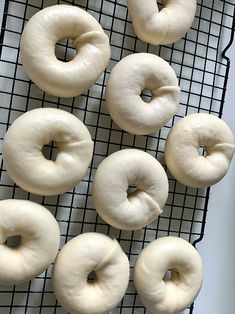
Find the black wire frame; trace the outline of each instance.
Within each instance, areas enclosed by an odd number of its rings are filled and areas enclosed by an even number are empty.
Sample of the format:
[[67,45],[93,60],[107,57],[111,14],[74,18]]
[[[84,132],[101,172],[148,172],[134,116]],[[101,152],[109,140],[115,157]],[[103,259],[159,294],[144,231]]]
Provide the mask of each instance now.
[[[139,300],[133,285],[132,274],[134,262],[141,250],[151,241],[160,236],[170,235],[183,237],[194,245],[203,239],[210,190],[192,189],[182,186],[169,175],[170,194],[162,216],[154,223],[139,231],[131,232],[119,231],[105,224],[96,214],[91,199],[91,185],[94,172],[101,160],[114,151],[130,147],[142,149],[158,158],[164,166],[164,144],[168,133],[173,124],[186,115],[192,112],[207,112],[221,117],[224,104],[229,73],[230,61],[226,54],[233,41],[235,26],[235,14],[233,1],[209,0],[199,0],[195,22],[186,36],[179,42],[171,46],[154,47],[143,43],[135,37],[124,0],[72,1],[40,0],[36,2],[29,0],[6,0],[0,37],[0,61],[4,71],[0,70],[1,112],[0,125],[2,142],[4,134],[14,119],[26,111],[39,107],[55,107],[74,113],[82,119],[91,132],[95,145],[94,156],[88,174],[79,186],[64,195],[56,197],[40,197],[24,192],[9,179],[1,159],[0,198],[20,198],[33,200],[47,207],[55,216],[60,225],[62,245],[79,233],[90,231],[102,232],[116,237],[130,259],[131,269],[131,279],[126,295],[114,313],[148,313]],[[30,16],[45,6],[57,3],[78,5],[95,16],[110,37],[112,56],[110,64],[96,84],[85,94],[75,99],[67,100],[49,96],[42,92],[22,74],[19,52],[19,40],[24,24]],[[151,136],[132,136],[120,130],[110,119],[105,104],[105,86],[112,67],[124,56],[136,52],[148,52],[158,54],[169,62],[176,71],[183,94],[179,111],[172,121],[159,132]],[[9,287],[0,286],[0,314],[11,313],[66,313],[55,300],[50,284],[51,268],[27,284],[19,286]],[[58,56],[63,60],[70,58],[73,52],[68,41],[58,44]],[[221,38],[224,31],[230,35],[230,41],[221,54]],[[50,159],[54,153],[54,146],[50,144],[45,152]],[[193,314],[193,304],[188,312]],[[8,58],[8,52],[14,52],[12,56]],[[12,9],[15,5],[16,14]]]

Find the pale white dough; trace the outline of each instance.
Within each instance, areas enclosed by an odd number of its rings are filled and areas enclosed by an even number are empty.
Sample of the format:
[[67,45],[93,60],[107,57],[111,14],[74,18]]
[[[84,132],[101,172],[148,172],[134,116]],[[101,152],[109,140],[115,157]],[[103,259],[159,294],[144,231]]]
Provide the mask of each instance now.
[[[29,20],[24,29],[21,40],[20,49],[22,62],[25,70],[33,82],[43,90],[53,95],[61,97],[72,97],[77,96],[89,89],[97,80],[108,64],[110,57],[110,51],[109,40],[102,28],[95,18],[85,11],[75,6],[63,5],[55,5],[46,8],[38,12]],[[68,62],[63,62],[58,60],[55,54],[55,47],[56,43],[65,38],[69,38],[73,40],[73,45],[76,49],[77,53],[74,59]]]
[[[75,116],[65,111],[52,108],[38,108],[25,113],[15,120],[5,135],[3,147],[3,158],[6,169],[9,175],[16,184],[27,191],[41,195],[55,195],[63,193],[69,190],[76,185],[82,180],[86,173],[92,157],[93,149],[93,143],[89,132],[85,125]],[[55,161],[46,159],[42,153],[43,146],[50,143],[53,140],[57,145],[57,155]]]
[[[136,149],[125,149],[114,153],[102,161],[97,170],[93,181],[92,194],[95,207],[99,215],[109,224],[119,229],[126,230],[135,230],[146,226],[156,219],[161,213],[168,197],[168,180],[165,171],[159,162],[149,154]],[[137,191],[128,194],[128,186],[135,185]]]
[[[38,204],[25,200],[8,199],[0,201],[0,280],[0,284],[21,284],[28,281],[42,273],[54,260],[58,252],[60,240],[60,233],[57,221],[46,208]],[[21,240],[19,245],[15,247],[11,247],[6,244],[5,243],[8,238],[14,236],[20,236]]]
[[[98,233],[85,233],[74,238],[65,245],[60,252],[57,257],[54,265],[52,279],[53,289],[56,297],[65,310],[72,314],[106,314],[118,305],[125,293],[128,285],[129,277],[129,262],[127,257],[116,240],[112,239],[105,235]],[[91,272],[95,272],[97,278],[92,282],[88,282],[88,276]]]
[[[108,110],[112,118],[119,127],[128,132],[133,134],[142,135],[150,134],[157,131],[167,123],[177,111],[180,98],[180,89],[178,85],[176,74],[169,64],[161,58],[155,55],[146,53],[137,53],[126,57],[119,62],[112,71],[106,89],[107,104]],[[152,96],[151,101],[148,103],[141,98],[141,92],[145,89],[151,90]]]
[[[175,314],[181,312],[193,303],[199,292],[202,284],[203,276],[203,267],[201,257],[192,245],[183,239],[174,237],[164,237],[153,241],[143,250],[137,259],[134,269],[134,281],[136,289],[143,304],[154,314]],[[171,273],[171,278],[165,279],[164,276],[170,269]]]
[[158,6],[156,0],[127,0],[128,9],[131,16],[136,35],[143,41],[154,45],[167,44],[171,44],[177,41],[184,36],[191,26],[195,17],[197,4],[196,0],[163,0],[163,9],[159,12]]
[[[215,116],[205,113],[195,113],[181,119],[171,130],[166,141],[165,154],[166,163],[168,168],[171,173],[178,181],[187,186],[195,188],[204,188],[215,184],[223,178],[228,169],[235,150],[234,139],[232,132],[225,122]],[[200,146],[204,147],[207,156],[199,156],[199,150]]]

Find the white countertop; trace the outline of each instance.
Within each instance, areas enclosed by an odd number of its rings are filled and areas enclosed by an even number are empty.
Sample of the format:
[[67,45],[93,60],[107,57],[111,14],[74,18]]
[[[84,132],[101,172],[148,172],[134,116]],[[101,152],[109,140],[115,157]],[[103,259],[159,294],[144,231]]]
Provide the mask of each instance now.
[[[197,247],[204,261],[205,273],[205,277],[203,287],[199,296],[195,304],[195,314],[233,314],[235,311],[234,287],[235,277],[234,267],[235,253],[234,241],[235,235],[235,159],[233,159],[229,170],[224,179],[211,189],[207,219],[204,239],[199,243]],[[223,113],[223,120],[225,120],[235,135],[235,93],[234,89],[235,83],[235,42],[234,42],[227,55],[231,58],[231,66],[226,96],[226,100]]]

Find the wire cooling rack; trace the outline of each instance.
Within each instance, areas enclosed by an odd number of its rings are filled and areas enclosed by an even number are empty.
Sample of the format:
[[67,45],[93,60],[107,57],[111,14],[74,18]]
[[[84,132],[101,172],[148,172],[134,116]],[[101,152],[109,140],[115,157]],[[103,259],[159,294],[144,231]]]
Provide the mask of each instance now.
[[[1,145],[6,130],[16,118],[26,111],[40,107],[55,107],[71,112],[80,118],[87,125],[95,143],[94,156],[87,175],[78,186],[64,195],[53,197],[43,197],[32,195],[22,190],[11,181],[5,170],[4,164],[1,159],[0,199],[15,198],[29,199],[45,206],[54,214],[59,223],[61,232],[61,246],[78,234],[90,231],[101,232],[116,237],[129,258],[131,266],[131,277],[127,292],[121,303],[111,313],[136,314],[149,313],[140,302],[134,288],[132,277],[134,261],[142,249],[151,241],[158,237],[170,235],[182,237],[194,244],[202,239],[205,225],[209,190],[188,188],[176,182],[168,172],[170,188],[169,197],[163,213],[160,218],[146,228],[133,232],[116,230],[103,222],[97,215],[91,199],[91,186],[95,170],[105,157],[115,151],[129,147],[141,149],[153,155],[164,165],[164,150],[165,140],[170,129],[181,117],[194,112],[207,112],[221,117],[222,113],[229,68],[229,59],[222,55],[223,47],[229,47],[228,42],[232,35],[234,8],[234,0],[198,0],[196,17],[192,27],[186,36],[174,45],[157,47],[145,44],[136,38],[133,29],[124,0],[79,0],[75,1],[31,0],[6,0],[0,42],[0,88],[1,92],[0,105],[0,129]],[[112,50],[112,58],[106,71],[88,92],[74,99],[59,99],[44,93],[31,82],[25,73],[20,60],[19,51],[19,42],[24,25],[30,17],[42,8],[57,3],[78,5],[90,13],[99,21],[110,38]],[[178,77],[182,92],[179,110],[173,119],[157,133],[150,136],[133,136],[122,131],[112,122],[107,110],[105,100],[105,86],[111,70],[116,63],[125,56],[136,52],[149,52],[159,55],[170,63]],[[51,268],[27,284],[16,286],[0,286],[0,314],[15,313],[19,314],[54,313],[61,314],[65,312],[56,301],[51,288]],[[57,44],[56,53],[61,60],[70,60],[75,53],[68,39]],[[43,152],[50,159],[56,152],[54,146],[49,144]],[[148,99],[150,94],[144,93],[143,98]],[[192,313],[193,307],[183,313]]]

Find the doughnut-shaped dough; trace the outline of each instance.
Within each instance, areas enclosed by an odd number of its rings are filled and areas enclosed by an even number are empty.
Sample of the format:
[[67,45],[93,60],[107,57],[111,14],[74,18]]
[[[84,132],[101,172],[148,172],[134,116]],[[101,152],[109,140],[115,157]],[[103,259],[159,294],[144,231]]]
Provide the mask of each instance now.
[[[85,11],[75,6],[63,5],[55,5],[46,8],[35,14],[28,22],[25,27],[22,35],[20,47],[21,55],[21,59],[25,70],[33,82],[43,90],[53,95],[61,97],[72,97],[77,96],[89,89],[97,80],[108,64],[110,57],[110,51],[109,40],[102,28],[95,18]],[[69,38],[73,40],[73,45],[76,49],[77,53],[73,60],[66,62],[59,61],[55,54],[55,47],[56,43],[65,38]]]
[[132,19],[134,28],[137,36],[143,41],[154,45],[167,44],[171,44],[177,41],[184,36],[191,26],[195,17],[197,4],[196,0],[163,0],[163,9],[159,12],[156,0],[127,0],[128,9]]
[[[6,133],[3,146],[3,156],[7,172],[14,182],[27,191],[41,195],[55,195],[63,193],[69,190],[76,185],[82,180],[86,173],[92,157],[93,145],[89,131],[81,121],[73,115],[65,111],[51,108],[38,108],[25,113],[17,119],[14,122]],[[42,153],[42,147],[52,141],[56,142],[57,146],[57,155],[55,161],[49,160],[44,157]]]
[[[74,238],[63,247],[56,259],[53,270],[52,282],[55,295],[62,306],[71,314],[106,314],[118,305],[125,293],[128,285],[129,277],[129,262],[127,257],[116,240],[110,238],[105,235],[97,233],[85,233]],[[88,282],[88,277],[91,272],[95,272],[96,276],[94,282]]]
[[[112,71],[106,89],[107,104],[109,112],[112,118],[119,127],[130,133],[140,135],[150,134],[157,131],[167,123],[177,111],[180,98],[180,89],[178,85],[176,74],[169,64],[161,58],[155,55],[146,53],[137,53],[126,57],[117,64]],[[152,97],[149,103],[143,101],[141,97],[141,93],[144,89],[148,89],[152,92]]]
[[[223,178],[228,169],[235,150],[233,134],[227,124],[220,119],[212,115],[205,113],[194,113],[180,120],[171,130],[166,141],[165,156],[167,166],[172,175],[180,182],[187,186],[195,188],[204,188],[215,184]],[[199,150],[200,145],[206,150],[206,156],[199,156]]]
[[[136,149],[125,149],[114,153],[102,161],[97,170],[95,176],[93,183],[93,189],[92,194],[95,207],[99,215],[108,223],[116,228],[124,230],[137,230],[149,224],[153,221],[160,215],[168,197],[168,180],[165,171],[159,162],[149,154]],[[135,192],[128,194],[128,186],[134,185],[137,189]]]
[[[199,292],[202,284],[203,276],[203,267],[201,257],[192,245],[186,241],[182,239],[174,237],[164,237],[153,241],[143,250],[137,259],[134,269],[134,282],[140,298],[144,305],[154,314],[175,314],[180,312],[192,304]],[[164,277],[169,269],[171,272],[171,279],[164,279]]]
[[[54,260],[58,252],[60,240],[60,233],[58,224],[53,216],[45,207],[27,200],[15,200],[9,199],[0,201],[0,284],[22,284],[41,274]],[[19,245],[15,247],[11,247],[6,244],[5,243],[8,238],[14,236],[20,236],[21,240]]]

